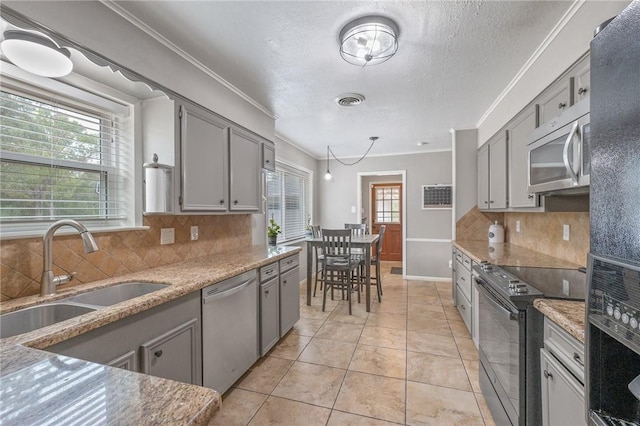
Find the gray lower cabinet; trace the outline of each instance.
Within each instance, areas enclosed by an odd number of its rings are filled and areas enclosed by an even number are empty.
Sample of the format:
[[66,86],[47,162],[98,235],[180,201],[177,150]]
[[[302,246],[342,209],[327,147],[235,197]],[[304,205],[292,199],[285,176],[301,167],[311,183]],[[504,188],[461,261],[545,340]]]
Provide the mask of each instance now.
[[280,337],[279,306],[279,280],[277,276],[260,285],[260,305],[261,327],[261,355],[264,356],[278,341]]
[[181,381],[188,383],[202,385],[201,321],[200,292],[190,294],[137,314],[109,324],[47,348],[47,351],[89,361]]
[[300,317],[300,309],[299,286],[300,281],[299,276],[299,268],[297,267],[289,271],[281,273],[280,280],[280,335],[283,336],[293,327]]

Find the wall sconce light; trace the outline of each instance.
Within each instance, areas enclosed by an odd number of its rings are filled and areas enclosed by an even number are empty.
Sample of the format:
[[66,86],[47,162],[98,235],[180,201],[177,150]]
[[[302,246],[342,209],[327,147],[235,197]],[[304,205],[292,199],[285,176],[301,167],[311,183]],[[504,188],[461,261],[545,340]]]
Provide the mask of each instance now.
[[384,62],[391,58],[397,51],[398,47],[398,26],[391,20],[387,18],[379,16],[368,16],[356,19],[344,26],[339,35],[340,45],[340,53],[343,59],[351,64],[363,67],[371,65],[376,65]]
[[45,77],[62,77],[67,75],[73,70],[73,64],[70,58],[71,55],[68,49],[59,47],[51,40],[43,36],[29,32],[14,30],[9,30],[4,32],[4,38],[0,45],[2,51],[11,62],[20,68],[33,74]]

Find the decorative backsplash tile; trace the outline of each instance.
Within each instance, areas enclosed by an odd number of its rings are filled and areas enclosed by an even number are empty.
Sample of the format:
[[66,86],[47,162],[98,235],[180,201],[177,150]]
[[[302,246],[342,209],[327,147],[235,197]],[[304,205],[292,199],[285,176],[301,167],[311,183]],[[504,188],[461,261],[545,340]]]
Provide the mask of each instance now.
[[[590,247],[590,234],[589,213],[585,212],[575,213],[518,213],[510,212],[505,214],[507,233],[507,242],[575,263],[586,266],[586,256]],[[570,241],[563,241],[563,224],[568,224],[570,228]],[[520,233],[515,232],[517,220],[520,220]]]
[[497,221],[499,223],[504,225],[504,213],[499,212],[493,213],[479,211],[476,205],[470,211],[465,214],[462,218],[457,221],[456,226],[456,240],[475,240],[488,241],[488,230],[490,225]]
[[[100,233],[93,234],[100,250],[88,254],[84,253],[81,240],[77,235],[62,235],[54,237],[53,248],[54,275],[77,272],[72,281],[61,288],[106,278],[118,276],[188,259],[204,256],[228,250],[252,246],[251,215],[187,216],[145,216],[143,224],[151,228],[146,230]],[[2,241],[0,249],[0,301],[37,294],[40,290],[40,277],[43,269],[42,246],[42,238],[23,239]],[[160,245],[160,228],[175,228],[175,244]],[[197,241],[190,241],[190,226],[199,226],[199,237]]]

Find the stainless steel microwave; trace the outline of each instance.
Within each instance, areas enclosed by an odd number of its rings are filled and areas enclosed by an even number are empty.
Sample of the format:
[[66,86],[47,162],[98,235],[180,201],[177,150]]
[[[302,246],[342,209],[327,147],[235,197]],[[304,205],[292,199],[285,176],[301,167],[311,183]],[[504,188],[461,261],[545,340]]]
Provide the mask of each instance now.
[[587,98],[572,106],[557,117],[534,130],[530,137],[528,147],[528,186],[529,192],[540,193],[577,188],[584,189],[590,185],[590,156],[589,145],[591,129],[590,128],[589,99]]

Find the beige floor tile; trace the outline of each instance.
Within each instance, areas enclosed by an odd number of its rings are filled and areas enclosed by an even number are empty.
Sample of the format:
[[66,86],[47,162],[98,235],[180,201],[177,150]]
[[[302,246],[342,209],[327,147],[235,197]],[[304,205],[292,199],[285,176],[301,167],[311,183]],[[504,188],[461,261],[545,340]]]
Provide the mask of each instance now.
[[461,321],[455,320],[449,320],[449,325],[454,336],[456,337],[471,338],[471,336],[464,322],[460,320]]
[[452,388],[468,391],[472,390],[464,365],[461,359],[421,353],[411,352],[407,352],[407,379],[413,381]]
[[436,282],[435,285],[438,291],[440,292],[445,291],[443,292],[449,291],[450,293],[452,289],[452,285],[451,281],[447,281],[449,282]]
[[344,412],[333,410],[329,419],[327,426],[391,426],[397,424],[381,420],[375,419],[370,417],[366,417]]
[[486,426],[496,426],[488,406],[484,397],[481,393],[474,393],[477,401],[483,418]]
[[300,354],[311,340],[311,337],[297,335],[290,333],[283,338],[276,345],[268,354],[271,356],[293,360],[297,359]]
[[362,324],[357,324],[327,321],[318,331],[315,336],[316,337],[325,339],[334,340],[352,343],[357,343],[364,327]]
[[435,287],[409,287],[409,292],[408,294],[410,299],[416,298],[431,297],[438,297],[438,293]]
[[311,306],[303,305],[300,308],[300,314],[301,318],[306,318],[320,320],[326,320],[331,314],[334,308],[333,306],[328,306],[325,312],[322,311],[321,302],[320,300],[320,305],[315,305],[315,304]]
[[456,306],[446,306],[445,305],[444,310],[447,320],[458,321],[462,321],[462,318]]
[[454,336],[461,358],[468,360],[473,360],[477,361],[479,359],[477,349],[471,338],[467,338]]
[[402,314],[406,314],[407,310],[407,303],[405,298],[404,301],[392,301],[385,299],[380,303],[373,303],[371,307],[371,313],[385,313]]
[[451,336],[452,334],[448,321],[442,320],[438,320],[420,316],[413,316],[409,318],[407,329],[408,331],[412,331],[436,334]]
[[420,289],[420,288],[424,289],[428,289],[437,290],[436,284],[435,282],[427,281],[407,280],[406,285],[409,290]]
[[404,424],[405,416],[405,381],[403,380],[349,371],[346,375],[335,405],[334,409],[351,413]]
[[371,313],[367,320],[367,326],[379,327],[406,330],[407,326],[407,316],[402,314],[382,313],[375,314]]
[[447,307],[455,307],[455,305],[452,301],[450,296],[446,296],[448,297],[440,297],[440,302],[442,306]]
[[294,362],[288,359],[279,358],[272,356],[268,356],[262,358],[256,362],[246,374],[237,382],[236,387],[246,390],[268,394],[272,392]]
[[256,413],[268,397],[268,395],[252,392],[234,388],[224,397],[221,409],[217,412],[209,422],[209,426],[226,425],[247,425],[251,419]]
[[272,395],[320,406],[332,408],[336,399],[346,372],[345,370],[319,365],[300,362],[295,362],[273,392]]
[[437,295],[423,296],[415,296],[410,294],[408,298],[409,303],[418,304],[426,304],[442,306],[442,303],[439,296],[436,294]]
[[352,360],[349,366],[349,370],[404,379],[406,376],[406,351],[372,346],[358,345],[355,352]]
[[365,326],[360,337],[359,344],[403,350],[406,348],[407,339],[405,330],[392,329],[388,328]]
[[249,424],[253,426],[270,425],[280,425],[285,426],[300,425],[311,426],[316,425],[320,426],[325,425],[329,417],[331,410],[327,408],[320,407],[276,397],[270,396],[257,413]]
[[431,313],[435,313],[444,314],[444,310],[442,306],[438,304],[434,305],[422,304],[408,303],[408,314],[411,315],[413,314],[429,316]]
[[317,331],[321,328],[325,321],[326,320],[318,319],[300,318],[291,331],[291,333],[299,335],[313,337]]
[[479,360],[471,361],[473,360],[467,360],[463,359],[463,363],[471,384],[473,392],[481,393],[479,381]]
[[359,304],[355,303],[352,304],[352,314],[349,314],[347,302],[340,302],[336,307],[329,317],[329,321],[338,322],[343,322],[355,324],[365,324],[369,313],[366,312],[366,307],[364,303]]
[[424,333],[409,331],[407,334],[407,350],[409,351],[425,353],[456,358],[460,358],[460,356],[454,339],[450,336],[441,335],[429,333]]
[[300,355],[298,360],[302,361],[332,367],[347,369],[357,344],[336,341],[325,339],[313,338]]
[[483,426],[484,423],[473,393],[415,382],[407,382],[407,425],[440,425],[445,426],[454,425]]
[[[442,321],[447,321],[445,314],[441,312],[422,310],[422,312],[416,313],[414,308],[413,312],[409,313],[409,320],[413,317],[424,317],[430,319]],[[415,304],[411,306],[437,306],[435,305],[417,305]]]

